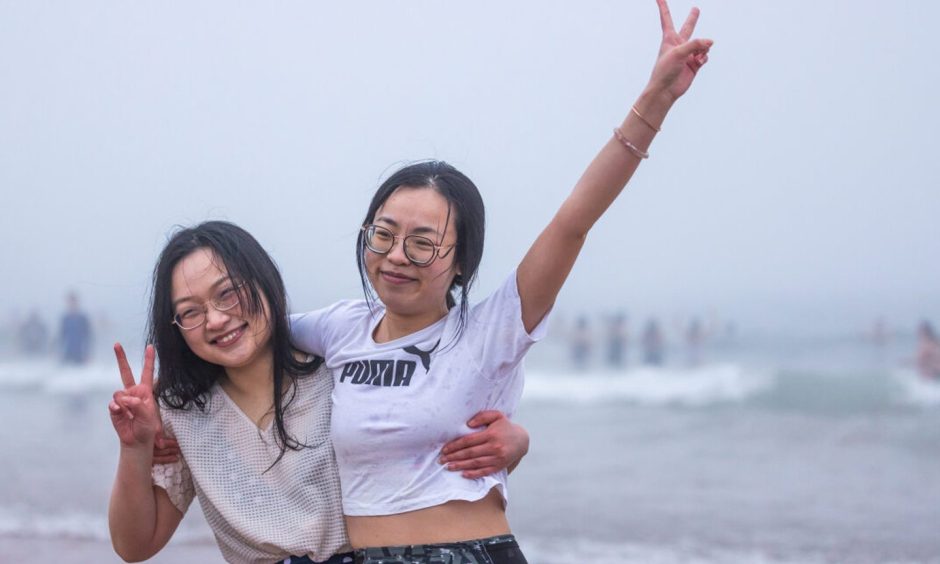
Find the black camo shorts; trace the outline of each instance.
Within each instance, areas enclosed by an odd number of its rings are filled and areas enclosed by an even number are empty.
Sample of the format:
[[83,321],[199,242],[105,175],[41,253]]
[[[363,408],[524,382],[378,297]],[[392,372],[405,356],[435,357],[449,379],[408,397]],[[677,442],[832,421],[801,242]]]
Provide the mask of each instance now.
[[528,564],[513,535],[501,535],[493,537],[462,542],[364,548],[355,551],[355,564]]

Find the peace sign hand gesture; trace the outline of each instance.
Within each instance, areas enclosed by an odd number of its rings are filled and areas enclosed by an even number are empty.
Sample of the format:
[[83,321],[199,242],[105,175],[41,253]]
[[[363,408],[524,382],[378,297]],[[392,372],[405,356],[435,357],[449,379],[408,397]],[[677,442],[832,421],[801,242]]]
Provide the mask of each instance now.
[[120,440],[122,447],[144,447],[149,451],[152,447],[157,433],[162,433],[162,425],[153,393],[153,377],[155,352],[152,345],[146,346],[144,363],[139,384],[136,383],[122,346],[116,342],[114,349],[124,388],[114,393],[113,398],[109,405],[111,420]]
[[649,84],[654,89],[666,92],[674,102],[687,91],[699,70],[708,60],[708,52],[714,41],[707,39],[691,39],[700,13],[698,9],[693,7],[680,30],[676,32],[666,0],[657,0],[659,9],[663,36],[658,56]]

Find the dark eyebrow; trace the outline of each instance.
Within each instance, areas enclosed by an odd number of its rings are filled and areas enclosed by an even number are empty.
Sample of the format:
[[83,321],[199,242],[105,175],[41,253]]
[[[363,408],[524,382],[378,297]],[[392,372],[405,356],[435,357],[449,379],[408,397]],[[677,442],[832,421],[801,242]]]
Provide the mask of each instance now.
[[[422,226],[414,229],[410,234],[431,234],[435,235],[440,236],[440,233],[435,229],[430,227]],[[374,222],[382,222],[386,223],[392,227],[399,228],[400,224],[394,220],[385,216],[380,216],[375,219]]]
[[[223,275],[218,278],[210,287],[210,289],[214,289],[221,285],[223,282],[231,280],[231,277],[227,275]],[[184,296],[172,302],[173,309],[180,304],[180,303],[193,300],[193,296]]]

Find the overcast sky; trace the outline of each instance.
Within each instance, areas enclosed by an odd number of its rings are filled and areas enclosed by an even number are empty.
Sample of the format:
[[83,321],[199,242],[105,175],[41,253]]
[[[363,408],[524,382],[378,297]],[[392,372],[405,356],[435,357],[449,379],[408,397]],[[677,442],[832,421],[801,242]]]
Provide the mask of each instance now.
[[[117,325],[139,326],[154,260],[173,226],[211,219],[229,219],[251,230],[281,265],[295,309],[309,309],[360,293],[353,255],[355,235],[372,193],[383,177],[405,161],[430,157],[448,160],[475,180],[488,207],[488,235],[477,298],[493,288],[513,268],[646,83],[660,40],[655,0],[472,2],[20,2],[0,0],[0,255],[4,276],[0,315],[39,306],[48,317],[61,310],[65,290],[76,288],[89,310],[106,311]],[[940,11],[936,2],[704,0],[697,35],[717,41],[692,90],[676,105],[632,183],[594,230],[558,305],[563,312],[625,308],[637,317],[711,312],[752,323],[798,319],[848,327],[882,315],[905,326],[920,316],[940,317],[940,158],[936,155],[940,118],[935,27]],[[678,26],[693,3],[675,0],[671,3]]]

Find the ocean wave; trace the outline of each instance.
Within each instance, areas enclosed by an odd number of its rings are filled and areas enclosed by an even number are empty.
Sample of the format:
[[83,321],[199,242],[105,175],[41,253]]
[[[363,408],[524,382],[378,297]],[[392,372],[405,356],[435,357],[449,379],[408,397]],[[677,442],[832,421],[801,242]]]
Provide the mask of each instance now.
[[7,536],[24,536],[48,538],[64,538],[86,540],[108,540],[110,536],[106,518],[101,516],[75,512],[71,513],[65,512],[48,515],[37,514],[23,508],[0,508],[0,535]]
[[528,371],[523,401],[552,401],[574,403],[627,402],[653,406],[668,405],[699,406],[731,402],[742,402],[768,389],[773,384],[773,378],[765,374],[746,370],[734,364],[717,364],[693,368],[637,368],[622,372],[593,372],[559,375]]
[[119,374],[115,366],[111,365],[92,364],[83,366],[67,366],[51,361],[9,361],[0,364],[0,389],[19,389],[38,390],[50,394],[79,394],[87,392],[115,390],[121,386]]
[[[59,511],[53,514],[40,513],[25,507],[0,507],[0,536],[9,537],[51,538],[110,542],[110,534],[106,514],[75,511]],[[180,542],[205,542],[214,540],[205,522],[194,524],[191,518],[188,522],[184,522],[174,534],[174,540]]]
[[900,369],[893,372],[893,377],[900,388],[899,401],[902,404],[931,407],[940,406],[940,381],[929,381],[912,369]]

